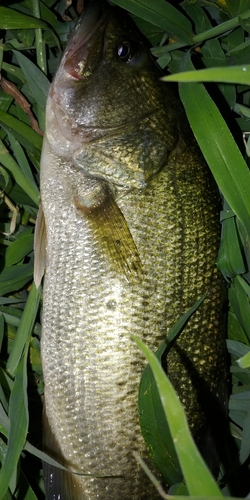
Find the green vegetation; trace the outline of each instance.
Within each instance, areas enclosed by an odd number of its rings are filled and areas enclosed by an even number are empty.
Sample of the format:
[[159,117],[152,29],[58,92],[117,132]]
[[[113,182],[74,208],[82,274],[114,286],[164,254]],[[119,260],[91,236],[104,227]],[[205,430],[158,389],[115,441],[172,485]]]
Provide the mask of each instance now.
[[[66,0],[24,0],[14,3],[2,0],[0,4],[0,28],[1,32],[0,55],[1,78],[0,101],[0,330],[1,359],[0,372],[0,499],[36,500],[44,497],[40,459],[33,456],[41,457],[41,396],[43,392],[41,363],[39,354],[41,293],[33,284],[33,236],[39,201],[39,164],[45,115],[45,104],[50,82],[60,59],[62,50],[77,17],[76,11],[72,5],[66,12]],[[229,287],[228,348],[231,360],[231,381],[229,407],[230,426],[239,454],[239,462],[248,473],[250,449],[250,244],[250,85],[250,0],[186,0],[182,2],[159,0],[112,0],[112,3],[128,9],[141,30],[151,42],[153,54],[162,68],[171,74],[163,79],[178,82],[180,95],[193,131],[224,198],[224,206],[221,213],[222,235],[218,264]],[[201,460],[190,436],[181,407],[158,362],[141,342],[135,339],[147,357],[153,370],[185,480],[185,486],[180,482],[171,487],[169,494],[220,497],[221,492]],[[222,469],[219,484],[224,487],[223,494],[230,495]],[[238,473],[244,494],[248,493],[243,474]],[[179,416],[173,421],[168,407]],[[166,496],[158,484],[161,495]],[[165,405],[166,399],[172,403]]]

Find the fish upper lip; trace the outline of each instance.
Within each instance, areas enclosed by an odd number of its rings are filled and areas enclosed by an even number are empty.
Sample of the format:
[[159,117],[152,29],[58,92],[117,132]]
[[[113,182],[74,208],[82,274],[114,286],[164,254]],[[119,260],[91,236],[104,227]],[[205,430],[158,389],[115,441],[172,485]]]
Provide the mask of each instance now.
[[[89,3],[83,16],[81,16],[75,28],[72,38],[68,42],[68,47],[65,52],[64,56],[63,65],[62,63],[64,69],[67,73],[72,74],[67,67],[67,62],[73,57],[81,50],[81,54],[83,54],[82,50],[85,45],[86,47],[86,55],[88,48],[88,42],[102,25],[104,24],[110,13],[111,7],[106,8],[101,14],[101,0],[97,2],[92,0]],[[79,79],[78,74],[73,74],[75,75],[71,75],[74,79]]]

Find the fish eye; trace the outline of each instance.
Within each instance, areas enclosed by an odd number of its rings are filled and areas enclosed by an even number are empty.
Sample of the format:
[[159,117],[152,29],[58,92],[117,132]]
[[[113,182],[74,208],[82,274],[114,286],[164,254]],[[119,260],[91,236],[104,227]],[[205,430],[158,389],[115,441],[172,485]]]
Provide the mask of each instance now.
[[120,60],[121,60],[124,62],[129,63],[132,61],[134,54],[134,48],[132,43],[128,41],[123,41],[125,42],[120,43],[117,48],[117,54]]

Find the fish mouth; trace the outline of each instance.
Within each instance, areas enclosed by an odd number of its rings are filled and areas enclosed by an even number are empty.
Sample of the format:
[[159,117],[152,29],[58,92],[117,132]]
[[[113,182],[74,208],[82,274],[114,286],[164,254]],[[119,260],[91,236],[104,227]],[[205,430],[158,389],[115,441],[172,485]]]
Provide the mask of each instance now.
[[104,24],[110,12],[110,8],[106,6],[106,1],[104,4],[103,0],[90,0],[87,5],[86,9],[76,25],[74,32],[68,43],[68,47],[65,52],[63,64],[63,68],[69,75],[78,80],[90,75],[88,73],[89,69],[86,70],[87,62],[90,50],[90,46],[89,42],[95,34],[99,31],[100,27]]

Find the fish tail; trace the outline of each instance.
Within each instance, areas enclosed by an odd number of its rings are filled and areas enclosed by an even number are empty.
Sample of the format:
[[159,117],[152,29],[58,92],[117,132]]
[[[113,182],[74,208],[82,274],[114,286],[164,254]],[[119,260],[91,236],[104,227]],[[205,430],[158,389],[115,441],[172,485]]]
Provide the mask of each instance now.
[[45,452],[52,458],[61,464],[65,468],[61,468],[44,461],[43,462],[43,472],[46,496],[46,500],[83,500],[84,496],[83,492],[78,476],[66,470],[67,465],[63,459],[60,450],[60,448],[52,431],[45,413],[44,411],[43,420],[43,447]]
[[74,474],[58,468],[43,461],[43,468],[44,480],[46,495],[46,500],[83,500],[83,493],[82,489],[79,485],[75,479]]

